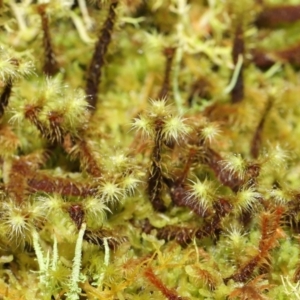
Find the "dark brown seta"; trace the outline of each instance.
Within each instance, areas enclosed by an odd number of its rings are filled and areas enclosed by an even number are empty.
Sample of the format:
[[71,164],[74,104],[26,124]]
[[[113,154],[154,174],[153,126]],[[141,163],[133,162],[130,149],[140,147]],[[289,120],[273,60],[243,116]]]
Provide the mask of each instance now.
[[164,177],[164,183],[168,186],[171,199],[174,205],[182,207],[187,207],[196,214],[201,217],[207,216],[209,213],[191,194],[188,189],[185,183],[187,177],[191,166],[194,160],[194,156],[196,155],[196,151],[193,149],[191,149],[187,158],[187,161],[180,175],[174,180],[170,178]]
[[170,76],[172,67],[172,63],[175,53],[175,48],[167,48],[164,50],[164,54],[166,58],[166,64],[165,68],[164,79],[163,84],[158,96],[158,99],[167,99],[170,91]]
[[27,190],[32,193],[36,192],[57,193],[66,196],[78,196],[85,197],[95,195],[97,192],[97,187],[79,182],[76,182],[70,179],[56,177],[52,177],[41,172],[36,172],[33,177],[27,179]]
[[155,228],[157,232],[157,236],[159,239],[163,239],[167,241],[174,240],[181,245],[185,246],[189,243],[195,238],[200,239],[207,237],[215,238],[219,233],[222,230],[221,225],[222,218],[224,218],[232,209],[232,205],[225,199],[218,199],[214,205],[214,215],[210,218],[205,221],[204,225],[200,228],[196,228],[180,226],[167,226],[163,228],[156,228],[152,226],[146,221],[146,227],[149,232]]
[[211,97],[211,93],[210,91],[212,87],[211,83],[206,78],[202,77],[199,77],[192,85],[191,90],[187,101],[190,108],[192,105],[193,100],[195,97],[199,97],[203,99],[203,98],[209,100]]
[[242,185],[244,184],[244,180],[243,180],[234,172],[232,172],[223,167],[222,163],[223,159],[217,152],[210,148],[206,148],[206,155],[203,161],[203,163],[207,164],[213,171],[217,177],[220,182],[224,185],[229,187],[235,192],[237,192]]
[[9,194],[13,195],[17,203],[22,203],[25,197],[26,183],[26,178],[32,175],[33,171],[31,162],[30,161],[26,161],[26,157],[15,160],[12,164],[9,176],[9,181],[6,188]]
[[112,1],[109,8],[108,16],[104,24],[95,47],[94,53],[88,70],[87,77],[86,87],[85,91],[87,96],[90,110],[94,110],[96,106],[98,98],[98,89],[100,82],[101,84],[102,69],[105,63],[104,59],[109,45],[111,41],[112,32],[116,18],[116,14],[115,10],[118,4],[118,1]]
[[[238,23],[235,33],[233,44],[232,52],[232,56],[233,62],[236,68],[238,62],[239,56],[244,56],[245,49],[244,40],[243,30],[242,26]],[[231,92],[231,97],[232,103],[237,103],[242,101],[244,97],[244,88],[243,67],[243,63],[239,71],[238,77],[234,86]]]
[[124,243],[128,240],[127,238],[123,236],[118,236],[115,232],[111,232],[113,231],[107,229],[101,228],[102,229],[95,230],[91,230],[87,229],[84,234],[84,235],[83,239],[92,244],[94,244],[102,247],[104,244],[104,239],[107,238],[107,242],[110,249],[115,250],[120,245]]
[[271,53],[269,53],[261,49],[253,49],[251,52],[251,61],[259,68],[263,70],[267,70],[269,68],[273,65],[274,65],[276,61],[276,57]]
[[3,91],[0,97],[0,117],[2,117],[4,113],[5,109],[8,104],[9,99],[12,91],[13,84],[11,79],[9,79],[6,83],[4,87]]
[[262,140],[262,132],[268,113],[270,110],[272,106],[272,101],[268,101],[267,106],[263,115],[258,125],[252,140],[251,145],[251,154],[254,159],[258,158],[259,152],[261,148]]
[[98,178],[102,176],[101,175],[102,173],[94,156],[86,141],[85,140],[81,140],[78,145],[79,147],[79,153],[80,159],[83,163],[82,164],[86,171],[94,177]]
[[69,215],[76,225],[78,230],[80,229],[84,219],[84,212],[81,205],[79,204],[72,204],[68,209],[68,211]]
[[274,53],[276,54],[275,55],[279,57],[283,62],[286,62],[298,67],[300,67],[300,43],[297,43],[287,48]]
[[55,54],[53,50],[52,41],[49,29],[49,22],[48,17],[46,12],[47,4],[40,4],[37,9],[39,14],[40,14],[42,24],[43,34],[43,44],[45,53],[43,71],[45,75],[50,76],[54,76],[59,70],[58,64],[56,60]]
[[258,16],[255,23],[259,27],[267,27],[271,28],[276,27],[287,24],[293,23],[300,20],[300,5],[275,5],[277,6],[269,7],[264,7],[262,11]]
[[148,186],[147,190],[148,190],[149,199],[155,211],[164,212],[166,208],[161,197],[162,190],[163,186],[163,176],[161,162],[161,155],[163,139],[162,126],[163,124],[161,120],[157,120],[156,126],[155,143],[152,154],[152,163],[150,169],[150,174],[148,180]]

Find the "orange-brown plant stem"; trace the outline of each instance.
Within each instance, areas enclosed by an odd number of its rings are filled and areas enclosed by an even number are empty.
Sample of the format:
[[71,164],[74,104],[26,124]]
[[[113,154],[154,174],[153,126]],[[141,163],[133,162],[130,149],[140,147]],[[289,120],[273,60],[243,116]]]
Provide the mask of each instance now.
[[145,277],[151,282],[151,284],[155,286],[168,300],[183,300],[183,299],[187,300],[188,299],[177,295],[177,294],[175,291],[168,288],[165,285],[154,273],[151,267],[147,267],[144,272]]
[[261,236],[259,245],[258,250],[258,254],[253,257],[246,263],[234,274],[224,279],[225,285],[231,279],[237,282],[246,282],[250,278],[256,267],[257,267],[268,258],[269,251],[276,246],[278,239],[282,237],[282,233],[280,227],[280,220],[282,215],[284,211],[283,207],[277,207],[273,213],[263,213],[261,220]]

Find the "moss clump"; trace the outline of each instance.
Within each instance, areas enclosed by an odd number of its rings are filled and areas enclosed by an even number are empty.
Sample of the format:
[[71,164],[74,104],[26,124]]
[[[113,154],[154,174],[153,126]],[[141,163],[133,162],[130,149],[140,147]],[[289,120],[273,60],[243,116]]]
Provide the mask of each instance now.
[[139,0],[83,1],[0,1],[1,20],[0,51],[0,163],[1,167],[0,236],[0,299],[273,299],[299,299],[299,221],[300,217],[299,166],[299,57],[300,41],[298,35],[300,7],[297,1],[231,1]]

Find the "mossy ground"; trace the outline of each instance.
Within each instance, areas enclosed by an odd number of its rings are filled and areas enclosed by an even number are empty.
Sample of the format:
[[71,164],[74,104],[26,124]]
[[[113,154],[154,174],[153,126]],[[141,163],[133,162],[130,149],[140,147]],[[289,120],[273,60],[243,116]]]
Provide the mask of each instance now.
[[[54,0],[44,5],[41,1],[0,1],[0,81],[1,93],[0,156],[1,169],[0,252],[0,295],[3,299],[299,299],[299,214],[300,126],[299,93],[299,40],[300,1],[292,1],[193,1],[179,0],[64,1]],[[109,38],[107,51],[100,57],[104,59],[97,89],[97,104],[91,107],[90,95],[86,95],[86,82],[93,74],[95,45],[105,30],[104,23],[110,18],[114,24],[112,29],[105,33]],[[289,8],[283,5],[293,5],[296,20],[288,20],[270,28],[268,19],[262,27],[258,21],[262,13],[277,5],[282,11]],[[47,61],[59,67],[53,74],[45,67]],[[43,10],[47,16],[48,28],[42,28]],[[242,93],[242,99],[236,102],[232,90]],[[115,18],[108,13],[115,6]],[[242,32],[239,43],[235,32]],[[243,46],[234,50],[235,42]]]

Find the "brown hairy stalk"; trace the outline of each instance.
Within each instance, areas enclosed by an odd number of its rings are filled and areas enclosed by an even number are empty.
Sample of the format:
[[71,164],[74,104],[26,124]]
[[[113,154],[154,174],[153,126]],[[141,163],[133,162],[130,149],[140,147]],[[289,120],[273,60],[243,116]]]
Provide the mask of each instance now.
[[127,237],[121,236],[120,237],[117,233],[107,229],[101,228],[102,229],[94,230],[86,230],[83,238],[88,242],[99,246],[103,246],[104,244],[104,238],[107,238],[107,242],[110,249],[115,250],[118,246],[122,244],[128,240]]
[[253,257],[233,274],[230,276],[224,279],[226,285],[230,279],[236,282],[245,282],[249,280],[255,269],[260,266],[268,260],[269,251],[277,245],[278,239],[283,237],[283,233],[280,227],[280,220],[284,211],[283,207],[277,207],[273,213],[268,212],[262,213],[261,220],[261,236],[258,249],[258,253]]
[[42,109],[42,107],[33,105],[26,105],[25,108],[25,112],[24,114],[26,119],[28,119],[32,124],[36,126],[37,130],[38,129],[42,136],[44,136],[46,135],[46,131],[43,125],[38,118],[38,115],[39,113]]
[[78,204],[72,204],[69,208],[68,206],[68,211],[69,215],[74,222],[77,227],[78,231],[80,229],[84,219],[84,215],[85,215],[84,211],[81,205],[81,204],[76,203]]
[[64,130],[62,128],[63,119],[63,115],[62,114],[55,111],[51,111],[49,112],[48,113],[48,119],[50,127],[49,126],[49,131],[45,136],[52,144],[57,143],[61,144],[63,142],[63,138],[65,134]]
[[33,153],[33,154],[25,156],[15,159],[12,163],[11,168],[9,172],[9,179],[6,188],[9,194],[12,194],[18,203],[22,203],[27,193],[26,188],[27,190],[27,179],[33,176],[38,168],[43,164],[46,158],[45,152],[43,155]]
[[54,111],[49,111],[47,114],[47,118],[49,123],[49,127],[46,126],[39,120],[38,115],[41,112],[42,108],[41,106],[33,105],[26,105],[25,110],[25,118],[29,120],[32,124],[36,126],[36,127],[44,138],[48,140],[52,144],[63,144],[64,139],[67,134],[62,126],[63,120],[64,122],[63,116],[60,112]]
[[264,284],[265,276],[266,278],[265,274],[263,274],[256,277],[252,280],[242,286],[238,287],[235,288],[230,294],[228,299],[239,299],[248,299],[265,300],[270,299],[261,294],[265,291],[269,290],[273,285],[269,284]]
[[38,5],[37,10],[41,18],[43,33],[43,44],[45,53],[43,71],[45,75],[50,76],[54,76],[59,70],[58,64],[56,60],[54,51],[53,50],[52,41],[49,29],[49,22],[48,17],[46,12],[47,4],[40,4],[42,5]]
[[8,193],[13,195],[17,203],[22,203],[25,197],[26,183],[26,178],[27,178],[32,175],[33,172],[31,164],[24,159],[18,159],[20,160],[15,160],[12,165],[11,168],[9,176],[9,181],[7,185],[7,189]]
[[194,238],[201,239],[207,237],[212,237],[212,238],[216,235],[218,235],[221,229],[221,222],[224,217],[232,210],[232,205],[225,199],[218,199],[214,204],[214,213],[213,217],[205,221],[204,225],[200,228],[195,228],[180,226],[167,226],[163,228],[156,228],[152,226],[149,222],[143,227],[149,231],[154,228],[156,229],[158,238],[163,239],[167,241],[174,240],[183,246],[191,242]]
[[115,10],[118,4],[118,1],[113,1],[110,5],[108,15],[106,20],[104,24],[95,47],[94,53],[89,67],[87,75],[86,88],[85,90],[87,97],[90,109],[94,110],[96,106],[98,98],[98,87],[101,82],[102,70],[104,63],[104,58],[111,40],[112,32],[116,18],[116,14]]
[[[235,33],[232,50],[232,56],[233,62],[236,68],[239,56],[244,56],[245,49],[243,29],[240,23],[239,25],[238,23]],[[232,90],[231,93],[231,102],[233,103],[237,103],[242,101],[244,97],[244,86],[243,69],[243,65],[242,63],[235,85]]]
[[262,132],[266,119],[267,116],[272,106],[272,101],[268,101],[265,111],[257,127],[251,143],[251,154],[254,159],[258,158],[259,152],[261,148],[262,140]]
[[211,213],[202,206],[201,206],[197,200],[192,198],[189,192],[187,187],[181,179],[173,181],[174,180],[169,179],[165,179],[165,182],[169,188],[172,202],[177,206],[182,207],[186,207],[188,208],[196,214],[201,217],[206,217]]
[[300,43],[296,43],[288,48],[281,50],[275,53],[282,61],[287,62],[295,66],[299,67],[300,65]]
[[239,188],[243,185],[244,181],[244,180],[240,179],[237,173],[231,172],[222,166],[222,163],[223,159],[217,152],[210,148],[207,148],[205,153],[205,157],[203,163],[207,164],[214,172],[216,175],[219,181],[224,185],[230,187],[233,191],[237,192]]
[[289,63],[296,67],[300,67],[300,44],[296,42],[296,44],[282,50],[275,51],[271,52],[267,52],[261,49],[256,49],[252,51],[252,60],[254,64],[258,67],[263,70],[267,69],[273,65],[277,62]]
[[167,48],[164,50],[164,54],[166,58],[166,64],[165,68],[164,79],[162,87],[158,95],[158,99],[165,99],[168,97],[170,89],[170,77],[172,65],[172,63],[175,53],[176,49],[174,48]]
[[163,186],[163,176],[161,162],[161,155],[163,139],[162,138],[162,134],[163,124],[161,120],[157,120],[155,129],[156,131],[154,143],[155,143],[152,154],[152,164],[150,170],[150,174],[148,180],[148,185],[147,192],[148,190],[149,199],[155,211],[164,212],[166,208],[161,197],[161,194]]
[[205,151],[205,157],[200,161],[209,166],[213,171],[219,180],[223,185],[227,186],[232,189],[232,191],[236,192],[242,187],[248,186],[252,186],[256,184],[256,180],[260,173],[260,165],[255,163],[248,163],[245,169],[245,175],[242,179],[236,172],[231,171],[224,167],[223,163],[223,158],[215,151],[211,148],[207,147]]
[[0,119],[3,116],[4,112],[5,109],[8,104],[9,99],[11,94],[13,85],[12,83],[12,79],[9,79],[6,83],[4,87],[3,91],[0,97]]
[[300,20],[300,5],[290,5],[286,4],[288,5],[278,5],[271,7],[264,7],[262,11],[258,16],[255,23],[259,27],[268,27],[270,28],[275,27],[286,24],[289,24]]
[[95,195],[97,192],[97,187],[92,185],[86,184],[69,179],[66,178],[54,177],[47,175],[41,172],[35,172],[34,176],[27,179],[27,187],[28,191],[32,193],[36,192],[57,193],[66,196],[78,196],[85,197]]
[[294,282],[296,283],[300,281],[300,263],[298,263],[297,267],[293,275],[293,282]]
[[192,84],[191,90],[187,101],[189,106],[191,108],[194,97],[197,96],[201,98],[207,99],[207,100],[211,98],[211,94],[210,89],[211,91],[212,86],[211,82],[206,79],[208,78],[200,77]]
[[251,59],[254,64],[259,68],[263,70],[265,70],[269,68],[273,65],[275,64],[276,60],[275,54],[267,52],[261,49],[253,49],[251,52]]
[[197,276],[197,280],[201,280],[208,288],[210,291],[214,291],[216,289],[217,285],[217,281],[216,279],[208,270],[204,269],[197,265],[194,265],[193,268],[194,271]]
[[164,283],[155,275],[153,269],[149,266],[145,269],[144,274],[144,276],[150,281],[152,285],[156,287],[168,300],[187,300],[187,298],[184,298],[178,295],[175,290],[172,290],[166,287]]
[[85,140],[81,140],[78,144],[79,150],[79,156],[83,166],[86,171],[94,177],[101,177],[102,172],[98,165],[98,164],[88,144]]
[[191,166],[194,160],[196,153],[196,149],[190,149],[186,164],[181,174],[174,181],[173,179],[164,177],[164,182],[168,187],[172,202],[177,206],[184,207],[188,208],[196,214],[201,217],[207,217],[210,213],[204,207],[200,205],[198,201],[192,197],[188,190],[188,188],[185,183],[187,177]]

